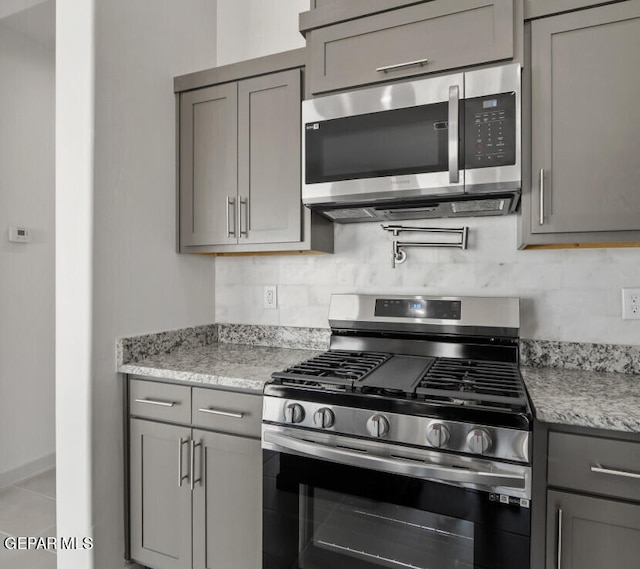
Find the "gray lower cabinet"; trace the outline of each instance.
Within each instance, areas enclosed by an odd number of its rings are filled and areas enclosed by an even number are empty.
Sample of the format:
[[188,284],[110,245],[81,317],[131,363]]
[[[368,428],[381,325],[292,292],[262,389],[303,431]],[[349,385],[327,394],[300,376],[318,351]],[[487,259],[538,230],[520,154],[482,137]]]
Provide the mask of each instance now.
[[136,419],[130,420],[130,503],[131,507],[130,528],[131,558],[155,569],[190,569],[192,565],[192,538],[191,534],[192,498],[188,480],[178,480],[179,455],[182,455],[183,472],[187,472],[189,428]]
[[262,454],[259,440],[203,431],[194,431],[193,436],[200,448],[199,459],[203,462],[195,467],[201,471],[202,483],[196,484],[193,495],[194,523],[193,529],[194,549],[194,568],[201,569],[260,569],[262,561],[261,539],[262,525],[262,485],[256,483],[256,474],[262,471]]
[[[512,58],[514,54],[514,0],[433,0],[311,30],[306,35],[309,52],[308,75],[308,93],[315,94],[477,64]],[[344,10],[350,10],[349,3],[342,3]]]
[[[131,379],[129,383],[129,505],[129,539],[131,559],[151,569],[260,569],[262,558],[262,454],[260,443],[261,396],[257,395],[162,383],[140,379]],[[185,425],[166,423],[162,421],[184,421]]]
[[557,491],[549,491],[547,498],[547,552],[546,569],[630,569],[640,564],[640,504],[632,504]]
[[640,48],[640,0],[632,0],[536,20],[530,24],[531,138],[531,166],[529,183],[523,183],[520,245],[640,242],[640,193],[637,189],[640,172],[637,150],[640,146],[640,108],[636,96],[640,83],[639,77],[630,70],[636,69]]
[[[333,252],[333,225],[302,207],[301,198],[301,127],[302,71],[305,61],[304,50],[293,51],[176,78],[175,83],[178,96],[178,155],[179,251],[185,253],[231,253],[309,251]],[[279,63],[285,68],[276,72]]]
[[546,569],[600,569],[637,567],[640,559],[640,441],[625,440],[551,431],[548,440],[548,474],[546,540]]

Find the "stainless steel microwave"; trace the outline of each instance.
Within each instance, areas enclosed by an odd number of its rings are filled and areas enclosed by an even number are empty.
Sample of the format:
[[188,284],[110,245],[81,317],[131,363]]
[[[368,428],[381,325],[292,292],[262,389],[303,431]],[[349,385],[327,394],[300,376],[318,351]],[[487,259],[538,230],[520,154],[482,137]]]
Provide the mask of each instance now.
[[374,87],[304,101],[302,108],[303,169],[302,200],[307,207],[337,222],[348,222],[507,214],[517,209],[521,186],[521,67],[518,63],[448,75]]

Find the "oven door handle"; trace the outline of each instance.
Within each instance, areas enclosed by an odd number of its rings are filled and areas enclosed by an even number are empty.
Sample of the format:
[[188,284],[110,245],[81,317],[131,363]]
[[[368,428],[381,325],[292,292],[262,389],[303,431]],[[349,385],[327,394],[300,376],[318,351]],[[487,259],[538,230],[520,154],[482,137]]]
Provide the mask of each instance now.
[[525,489],[526,479],[525,475],[503,472],[476,470],[459,467],[425,463],[407,458],[379,456],[363,452],[328,446],[308,440],[303,440],[266,429],[263,432],[263,440],[275,446],[274,450],[289,451],[314,458],[320,458],[340,463],[379,471],[388,472],[424,479],[439,480],[445,482],[453,482],[475,484],[492,487],[497,486],[519,489]]

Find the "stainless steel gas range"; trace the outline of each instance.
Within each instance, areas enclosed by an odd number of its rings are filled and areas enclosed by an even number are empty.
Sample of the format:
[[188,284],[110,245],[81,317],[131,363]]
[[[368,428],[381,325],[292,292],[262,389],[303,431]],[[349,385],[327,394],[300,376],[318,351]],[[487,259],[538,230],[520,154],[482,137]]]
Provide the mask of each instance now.
[[519,339],[519,301],[512,298],[440,297],[381,295],[333,295],[330,307],[331,349],[292,368],[274,373],[264,392],[262,446],[264,450],[263,569],[369,569],[381,567],[423,569],[528,569],[530,550],[531,450],[532,413],[518,367]]

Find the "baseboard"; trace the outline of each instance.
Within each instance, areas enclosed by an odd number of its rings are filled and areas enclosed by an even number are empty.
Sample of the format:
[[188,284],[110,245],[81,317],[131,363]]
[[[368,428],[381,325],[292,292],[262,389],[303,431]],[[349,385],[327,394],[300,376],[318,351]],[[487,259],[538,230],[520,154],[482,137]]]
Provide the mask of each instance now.
[[0,488],[13,484],[34,476],[52,468],[55,467],[56,461],[56,456],[54,452],[50,454],[5,472],[0,472]]

